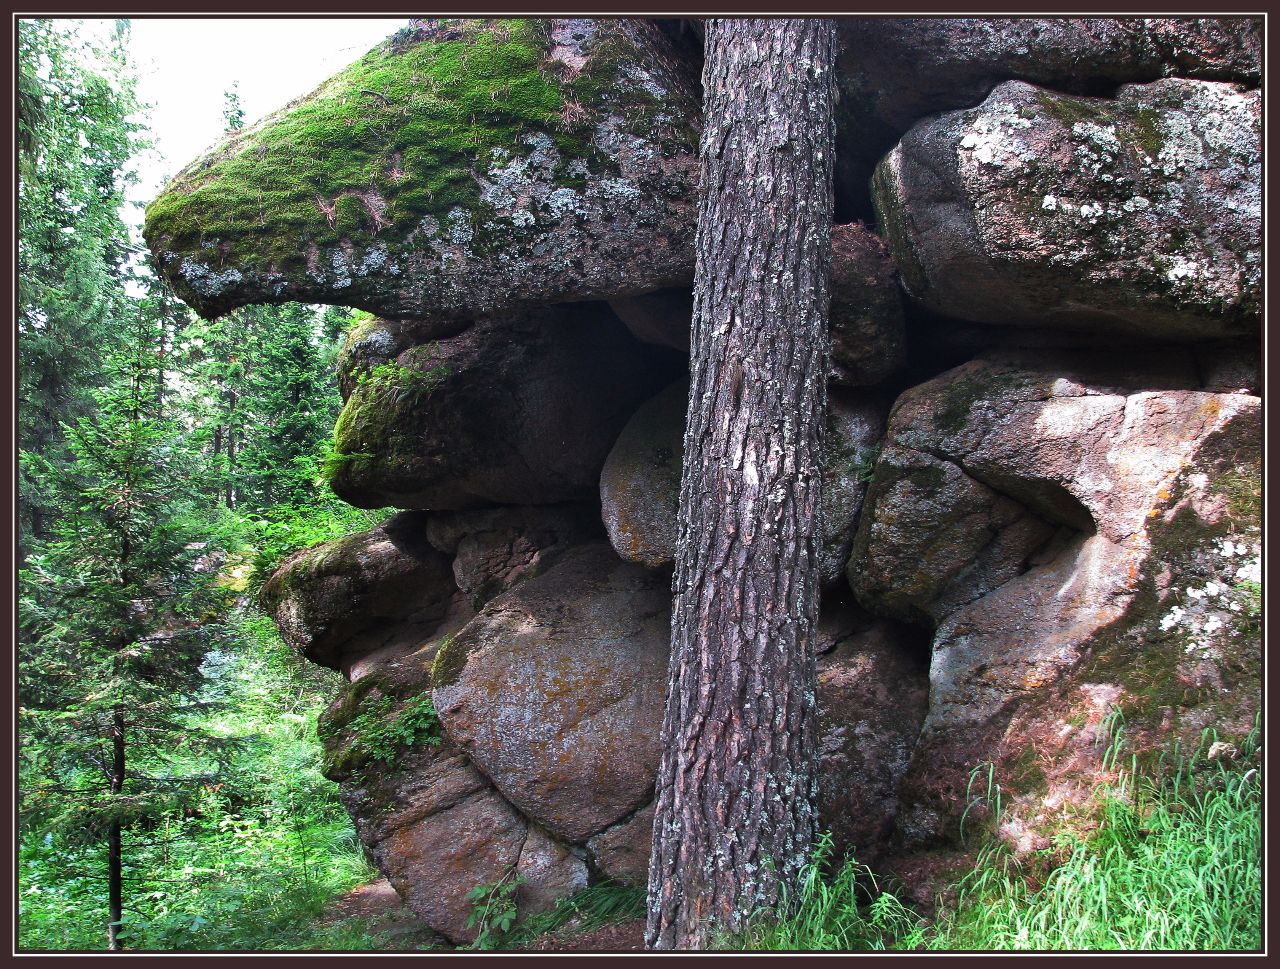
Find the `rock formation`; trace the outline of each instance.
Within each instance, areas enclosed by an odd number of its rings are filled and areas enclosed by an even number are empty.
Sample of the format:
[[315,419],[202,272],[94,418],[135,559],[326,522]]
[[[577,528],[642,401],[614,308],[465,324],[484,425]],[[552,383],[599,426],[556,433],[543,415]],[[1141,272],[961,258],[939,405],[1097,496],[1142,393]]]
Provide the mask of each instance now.
[[[1083,810],[1105,769],[1099,737],[1119,711],[1135,751],[1249,729],[1260,705],[1261,18],[978,19],[847,17],[832,270],[831,355],[820,556],[824,589],[818,651],[822,820],[840,847],[876,865],[953,845],[972,770],[990,764],[1007,806],[999,833],[1018,851],[1043,846],[1065,807]],[[700,98],[696,49],[666,21],[568,19],[416,22],[311,94],[227,140],[183,172],[149,208],[146,235],[162,272],[196,309],[211,316],[249,302],[302,299],[357,307],[371,313],[351,331],[338,365],[345,406],[335,431],[332,487],[354,505],[403,509],[376,529],[297,554],[267,584],[263,598],[291,646],[351,680],[320,722],[327,764],[370,855],[429,926],[455,942],[471,940],[469,890],[518,876],[517,905],[528,914],[601,879],[643,884],[648,861],[658,732],[665,698],[671,579],[687,380]]]

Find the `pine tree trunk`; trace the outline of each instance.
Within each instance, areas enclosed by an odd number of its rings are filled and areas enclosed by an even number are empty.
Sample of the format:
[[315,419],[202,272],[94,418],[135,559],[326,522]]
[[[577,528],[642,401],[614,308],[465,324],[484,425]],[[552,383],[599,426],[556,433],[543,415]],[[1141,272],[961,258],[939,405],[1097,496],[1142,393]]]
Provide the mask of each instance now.
[[649,884],[648,946],[655,948],[705,948],[717,932],[736,931],[756,908],[776,904],[808,856],[815,832],[816,734],[814,634],[819,596],[814,533],[820,486],[819,457],[825,416],[832,176],[835,24],[827,19],[709,20],[705,36],[704,109],[690,396],[684,451],[672,624],[672,650]]
[[[117,820],[111,820],[108,831],[108,904],[109,908],[108,949],[116,952],[122,948],[118,935],[123,912],[122,869],[123,864],[121,823]],[[112,740],[113,759],[110,781],[110,791],[113,796],[122,793],[125,777],[125,716],[123,706],[117,705],[113,711]]]

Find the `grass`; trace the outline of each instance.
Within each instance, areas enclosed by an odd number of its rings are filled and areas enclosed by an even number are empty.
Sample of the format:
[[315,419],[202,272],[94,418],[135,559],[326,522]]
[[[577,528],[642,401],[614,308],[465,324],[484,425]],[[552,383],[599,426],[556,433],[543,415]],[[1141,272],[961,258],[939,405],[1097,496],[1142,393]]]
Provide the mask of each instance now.
[[[1140,772],[1134,762],[1098,793],[1100,827],[1087,838],[1063,832],[1051,848],[1019,858],[995,840],[980,852],[973,869],[954,886],[953,899],[928,920],[878,886],[868,869],[851,860],[831,872],[829,841],[823,841],[804,874],[793,914],[781,921],[765,912],[723,948],[758,950],[1092,950],[1253,951],[1261,948],[1261,809],[1262,783],[1259,733],[1256,729],[1233,756],[1209,757],[1217,738],[1208,730],[1200,749],[1188,758],[1170,750],[1164,760],[1169,769],[1158,777]],[[1123,740],[1118,730],[1107,756],[1116,767],[1122,758]],[[998,798],[998,788],[988,776],[988,798]]]
[[568,927],[572,934],[585,934],[608,924],[644,918],[646,913],[646,890],[642,887],[606,882],[591,886],[558,901],[552,909],[532,915],[516,923],[514,893],[523,880],[515,878],[476,887],[468,896],[473,899],[472,924],[480,926],[479,936],[470,948],[478,950],[512,950],[526,947],[539,937]]

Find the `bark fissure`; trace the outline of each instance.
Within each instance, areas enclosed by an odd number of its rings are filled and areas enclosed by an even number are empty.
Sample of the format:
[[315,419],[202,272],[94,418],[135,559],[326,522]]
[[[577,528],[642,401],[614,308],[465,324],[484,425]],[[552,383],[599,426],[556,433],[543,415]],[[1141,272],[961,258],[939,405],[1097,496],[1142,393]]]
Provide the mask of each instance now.
[[815,832],[816,752],[815,666],[812,645],[817,613],[818,576],[815,536],[826,397],[828,284],[832,187],[834,25],[831,21],[756,19],[710,21],[704,71],[704,127],[689,408],[686,426],[673,604],[670,686],[662,733],[664,754],[658,777],[647,942],[655,948],[705,948],[718,932],[733,932],[761,905],[775,905],[806,859]]

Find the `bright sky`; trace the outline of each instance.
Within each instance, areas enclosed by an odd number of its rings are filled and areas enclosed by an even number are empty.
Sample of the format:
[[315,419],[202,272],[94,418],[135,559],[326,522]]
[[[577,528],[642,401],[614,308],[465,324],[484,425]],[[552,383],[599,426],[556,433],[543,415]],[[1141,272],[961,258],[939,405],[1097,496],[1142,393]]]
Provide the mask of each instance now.
[[[247,125],[312,89],[408,22],[403,19],[240,18],[137,18],[132,20],[130,56],[139,75],[138,97],[151,105],[150,122],[158,153],[139,160],[140,183],[129,193],[131,198],[145,203],[153,199],[167,180],[222,137],[224,93],[236,80]],[[140,222],[141,210],[128,216]]]

